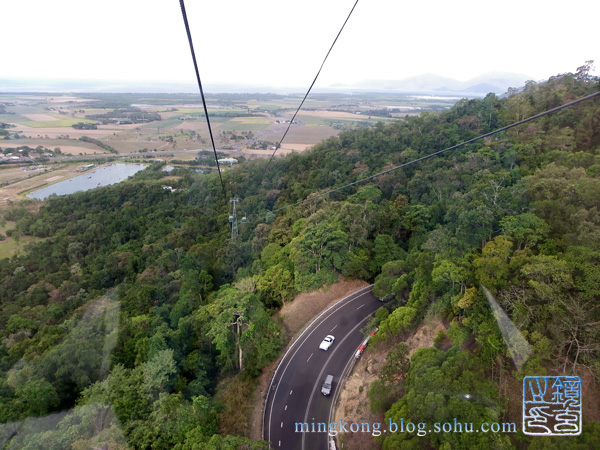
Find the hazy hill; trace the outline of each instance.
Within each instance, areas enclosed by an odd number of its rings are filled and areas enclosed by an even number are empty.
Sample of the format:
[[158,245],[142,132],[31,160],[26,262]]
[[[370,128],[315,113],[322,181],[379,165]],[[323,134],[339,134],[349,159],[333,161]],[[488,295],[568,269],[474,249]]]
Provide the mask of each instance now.
[[[522,74],[504,73],[489,73],[466,81],[461,81],[435,74],[424,74],[399,80],[364,80],[352,85],[340,84],[329,86],[315,86],[315,91],[328,92],[343,89],[371,91],[387,91],[431,94],[431,93],[464,95],[473,96],[484,95],[490,92],[502,94],[510,87],[519,87],[532,78]],[[81,80],[17,79],[0,78],[0,90],[4,92],[117,92],[150,93],[197,93],[198,87],[192,82],[125,81]],[[301,92],[305,90],[306,86],[279,87],[254,85],[233,85],[205,82],[205,89],[210,92],[234,93],[247,92]]]
[[498,94],[504,93],[510,87],[517,87],[522,86],[525,82],[531,78],[523,74],[505,73],[498,73],[488,73],[466,81],[459,81],[451,78],[433,74],[425,74],[411,77],[400,80],[365,80],[360,82],[353,86],[343,86],[347,88],[389,90],[393,91],[417,93],[436,93],[466,95],[484,95],[491,92]]

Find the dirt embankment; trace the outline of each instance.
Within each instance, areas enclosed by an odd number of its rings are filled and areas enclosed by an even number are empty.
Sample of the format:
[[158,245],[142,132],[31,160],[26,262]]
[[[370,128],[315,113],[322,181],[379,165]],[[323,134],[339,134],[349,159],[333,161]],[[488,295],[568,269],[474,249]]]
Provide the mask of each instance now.
[[[334,419],[338,424],[341,418],[346,423],[366,423],[384,422],[384,417],[371,413],[368,395],[370,384],[377,379],[378,374],[385,361],[386,356],[392,345],[387,345],[375,349],[368,347],[350,375],[342,386],[335,410]],[[436,318],[422,323],[417,329],[405,342],[408,347],[410,356],[419,348],[433,346],[435,338],[440,330],[446,330],[445,325]],[[343,442],[343,450],[354,450],[377,449],[378,445],[369,433],[355,433],[349,432],[338,435],[338,442]]]

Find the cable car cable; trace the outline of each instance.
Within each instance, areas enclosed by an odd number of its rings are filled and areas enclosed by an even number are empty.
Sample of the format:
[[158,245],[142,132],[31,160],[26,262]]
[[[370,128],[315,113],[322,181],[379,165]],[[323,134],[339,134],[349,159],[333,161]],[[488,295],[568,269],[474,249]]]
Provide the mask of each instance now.
[[328,57],[337,41],[354,10],[357,5],[359,0],[356,0],[351,10],[338,33],[334,40],[325,57],[315,77],[307,91],[302,101],[294,114],[287,127],[282,137],[276,147],[269,160],[265,169],[265,171],[268,170],[269,166],[281,144],[285,138],[289,131],[298,113],[302,107],[310,92],[317,80],[321,72]]
[[208,128],[213,151],[214,154],[220,181],[225,200],[227,196],[224,183],[222,177],[211,126],[208,112],[205,98],[201,81],[194,49],[191,34],[184,3],[184,0],[180,0],[180,5],[183,18],[187,35],[195,71],[196,77],[200,92]]

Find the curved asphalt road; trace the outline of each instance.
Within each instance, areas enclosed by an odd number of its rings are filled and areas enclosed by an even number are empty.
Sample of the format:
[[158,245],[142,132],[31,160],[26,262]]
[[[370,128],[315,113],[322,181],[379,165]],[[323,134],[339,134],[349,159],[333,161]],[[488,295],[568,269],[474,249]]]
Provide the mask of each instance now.
[[[371,292],[371,286],[360,290],[342,300],[325,312],[305,330],[284,356],[276,372],[265,404],[264,427],[264,439],[271,442],[271,448],[275,450],[328,450],[328,433],[308,433],[296,432],[295,424],[301,422],[308,423],[312,431],[312,424],[321,422],[328,423],[334,394],[339,385],[340,377],[347,363],[351,359],[364,338],[360,331],[371,314],[382,305]],[[320,392],[323,381],[328,374],[332,374],[334,378],[332,393],[327,397]],[[335,341],[327,352],[320,350],[319,345],[324,337],[329,334],[335,335]]]

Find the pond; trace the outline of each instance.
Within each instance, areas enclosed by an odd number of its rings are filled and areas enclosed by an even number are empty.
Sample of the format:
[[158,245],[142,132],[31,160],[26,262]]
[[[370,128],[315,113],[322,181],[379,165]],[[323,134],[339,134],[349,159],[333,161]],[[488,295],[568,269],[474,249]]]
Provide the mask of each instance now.
[[27,197],[39,200],[43,200],[53,194],[61,196],[71,194],[78,191],[86,191],[98,187],[110,185],[118,183],[122,181],[147,167],[145,164],[120,163],[118,164],[110,164],[106,166],[97,168],[89,169],[81,175],[40,189],[27,194]]

